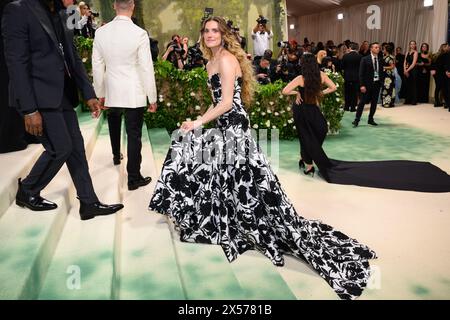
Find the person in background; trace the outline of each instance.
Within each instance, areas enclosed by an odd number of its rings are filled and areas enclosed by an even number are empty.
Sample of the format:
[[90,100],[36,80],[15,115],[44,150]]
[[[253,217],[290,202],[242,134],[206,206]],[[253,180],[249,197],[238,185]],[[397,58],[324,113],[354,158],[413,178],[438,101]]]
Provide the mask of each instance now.
[[441,44],[440,48],[437,54],[433,56],[432,63],[430,73],[433,77],[435,81],[434,103],[434,107],[442,107],[443,105],[441,97],[444,95],[445,76],[445,66],[444,62],[445,54],[449,49],[448,43],[443,43],[445,44]]
[[397,46],[396,51],[395,59],[396,65],[396,70],[400,79],[401,83],[399,87],[396,84],[397,97],[396,102],[399,102],[400,99],[404,99],[405,97],[405,85],[404,66],[405,56],[402,52],[402,48]]
[[378,99],[382,82],[383,70],[384,65],[383,60],[379,60],[380,45],[375,42],[369,46],[370,48],[371,54],[362,58],[361,60],[359,72],[360,86],[360,90],[362,94],[357,110],[355,119],[352,124],[355,128],[358,127],[364,108],[365,104],[370,103],[371,105],[368,120],[368,125],[375,126],[379,125],[374,120],[374,116],[376,112]]
[[271,83],[270,72],[270,61],[264,57],[262,57],[259,61],[258,65],[255,67],[255,71],[256,79],[259,84],[265,85]]
[[416,41],[412,40],[409,44],[409,50],[404,62],[405,88],[405,105],[417,105],[417,64],[418,58],[417,45]]
[[182,57],[184,53],[184,51],[183,47],[181,43],[181,39],[179,35],[173,35],[171,39],[172,40],[168,45],[166,51],[163,56],[162,59],[164,61],[168,61],[172,63],[175,68],[182,70],[184,67],[184,65]]
[[370,55],[370,53],[369,42],[367,41],[363,41],[363,42],[360,47],[359,53],[364,57],[365,56]]
[[359,70],[360,64],[362,57],[357,51],[359,47],[357,43],[351,43],[349,53],[345,54],[342,60],[342,68],[344,77],[345,85],[345,104],[344,111],[356,112],[356,108],[358,101],[358,96],[360,88],[359,85]]
[[270,41],[273,37],[273,32],[267,27],[268,20],[260,15],[257,21],[256,25],[252,31],[251,35],[253,40],[254,52],[254,59],[263,56],[265,50],[270,49]]
[[421,45],[420,51],[417,62],[417,102],[422,103],[429,103],[430,78],[430,73],[431,59],[430,55],[429,46],[426,42]]
[[395,87],[395,67],[394,46],[391,44],[385,44],[383,53],[384,67],[384,80],[382,84],[381,93],[381,105],[386,108],[394,107],[396,94]]

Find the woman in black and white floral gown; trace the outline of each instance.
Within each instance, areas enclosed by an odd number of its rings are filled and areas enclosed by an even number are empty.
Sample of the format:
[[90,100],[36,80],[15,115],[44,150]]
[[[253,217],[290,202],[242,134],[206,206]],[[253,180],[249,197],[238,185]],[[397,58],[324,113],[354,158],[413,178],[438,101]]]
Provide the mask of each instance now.
[[[258,250],[268,257],[276,266],[284,266],[283,255],[292,255],[310,264],[329,284],[342,299],[352,299],[360,296],[370,275],[369,259],[376,258],[375,252],[362,244],[327,225],[315,220],[308,220],[299,216],[283,190],[277,177],[272,171],[265,156],[257,147],[251,135],[249,119],[243,105],[251,101],[254,83],[252,67],[245,54],[222,18],[212,17],[203,23],[201,45],[206,58],[210,61],[207,67],[215,104],[199,120],[183,122],[180,133],[173,139],[148,209],[170,216],[180,232],[181,241],[221,245],[230,263],[247,250]],[[215,129],[201,129],[205,123],[215,120]]]

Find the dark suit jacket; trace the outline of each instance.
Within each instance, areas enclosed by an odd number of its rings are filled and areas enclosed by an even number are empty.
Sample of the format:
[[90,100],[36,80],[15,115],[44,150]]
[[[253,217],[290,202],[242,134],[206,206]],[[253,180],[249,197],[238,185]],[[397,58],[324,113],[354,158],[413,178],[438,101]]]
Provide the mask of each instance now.
[[[4,10],[2,22],[2,29],[6,62],[10,78],[9,93],[10,105],[15,107],[20,113],[25,114],[41,109],[56,109],[60,107],[64,93],[65,73],[64,56],[73,80],[85,99],[87,100],[95,97],[95,92],[89,80],[82,62],[73,43],[73,31],[68,29],[66,25],[67,18],[64,11],[59,12],[64,30],[64,45],[65,49],[64,55],[60,48],[52,23],[47,13],[38,0],[19,0],[7,5]],[[78,104],[77,97],[72,102],[74,107]]]
[[354,51],[348,53],[343,56],[342,63],[342,69],[344,73],[344,80],[347,81],[359,81],[359,72],[360,64],[362,57],[358,52]]
[[[369,55],[362,58],[360,63],[359,78],[360,82],[360,86],[366,86],[364,87],[369,88],[373,85],[374,81],[374,66],[372,60],[372,56],[370,53]],[[384,61],[378,57],[377,56],[378,60],[379,77],[380,83],[383,81],[384,73],[383,69],[384,65]]]

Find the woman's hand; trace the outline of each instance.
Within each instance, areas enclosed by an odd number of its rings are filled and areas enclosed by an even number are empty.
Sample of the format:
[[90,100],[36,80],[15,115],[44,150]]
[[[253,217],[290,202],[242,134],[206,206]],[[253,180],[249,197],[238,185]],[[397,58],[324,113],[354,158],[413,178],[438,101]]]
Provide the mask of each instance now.
[[182,130],[186,132],[189,132],[194,130],[202,126],[202,122],[201,119],[199,119],[195,121],[187,121],[183,122],[180,128]]
[[296,101],[295,99],[296,104],[300,105],[303,101],[302,97],[301,96],[300,92],[297,92],[296,97]]

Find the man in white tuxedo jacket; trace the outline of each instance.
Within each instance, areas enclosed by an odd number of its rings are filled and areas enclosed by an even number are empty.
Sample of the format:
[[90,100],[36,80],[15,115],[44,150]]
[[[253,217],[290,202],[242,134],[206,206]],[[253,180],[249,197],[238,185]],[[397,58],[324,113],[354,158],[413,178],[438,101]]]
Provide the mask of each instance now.
[[134,0],[115,0],[114,5],[117,16],[111,21],[97,30],[94,42],[92,58],[94,85],[97,97],[101,98],[109,109],[108,119],[114,159],[114,164],[120,164],[120,134],[121,112],[125,112],[125,122],[128,141],[127,151],[128,155],[127,169],[128,175],[128,187],[130,191],[149,184],[152,178],[142,176],[140,171],[142,146],[141,137],[145,109],[148,105],[149,112],[155,112],[157,96],[152,58],[150,48],[150,41],[147,32],[134,24],[131,18],[135,7]]

